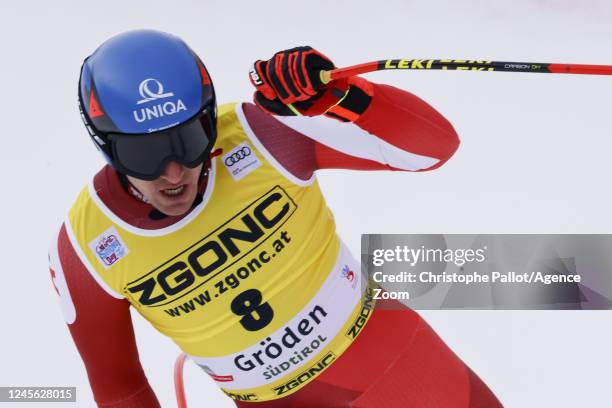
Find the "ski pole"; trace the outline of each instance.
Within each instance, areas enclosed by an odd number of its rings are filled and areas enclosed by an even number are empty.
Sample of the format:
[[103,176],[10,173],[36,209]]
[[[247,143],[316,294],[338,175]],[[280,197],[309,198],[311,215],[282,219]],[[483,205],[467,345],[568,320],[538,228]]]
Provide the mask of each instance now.
[[320,71],[320,77],[323,83],[327,83],[333,80],[366,73],[383,70],[448,70],[471,71],[489,71],[535,73],[574,74],[599,75],[612,75],[612,66],[604,65],[567,64],[545,63],[511,62],[471,60],[412,59],[389,59],[370,62],[328,71]]
[[183,377],[183,367],[187,356],[182,352],[178,357],[175,362],[174,369],[174,382],[178,408],[187,408],[186,397],[185,397]]

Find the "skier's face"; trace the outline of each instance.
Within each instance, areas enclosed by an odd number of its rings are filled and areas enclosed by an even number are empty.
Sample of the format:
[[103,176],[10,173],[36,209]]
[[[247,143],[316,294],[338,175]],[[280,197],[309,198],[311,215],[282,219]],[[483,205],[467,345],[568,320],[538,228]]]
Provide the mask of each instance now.
[[127,175],[131,184],[141,192],[148,201],[158,210],[166,215],[175,216],[182,215],[190,210],[198,191],[198,184],[199,178],[203,164],[193,168],[189,168],[175,162],[170,162],[160,177],[152,181],[141,180]]

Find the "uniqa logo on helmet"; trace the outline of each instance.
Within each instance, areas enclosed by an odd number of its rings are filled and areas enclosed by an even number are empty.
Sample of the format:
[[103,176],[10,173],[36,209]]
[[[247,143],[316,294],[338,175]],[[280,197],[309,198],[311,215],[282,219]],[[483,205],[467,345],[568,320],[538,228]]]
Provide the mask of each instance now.
[[[133,111],[133,115],[136,122],[142,123],[146,121],[172,115],[182,111],[186,111],[187,109],[183,101],[180,98],[175,100],[167,100],[152,106],[147,106]],[[136,102],[138,105],[169,98],[174,96],[174,92],[164,92],[163,84],[158,80],[154,78],[147,78],[140,83],[139,88],[139,92],[142,98]]]

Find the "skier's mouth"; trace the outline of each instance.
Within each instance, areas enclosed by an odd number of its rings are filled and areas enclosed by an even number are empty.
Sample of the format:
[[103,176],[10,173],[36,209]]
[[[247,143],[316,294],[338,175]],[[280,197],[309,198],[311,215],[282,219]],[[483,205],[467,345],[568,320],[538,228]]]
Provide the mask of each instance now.
[[186,185],[183,184],[175,188],[160,190],[163,195],[170,198],[176,198],[182,196],[186,189]]

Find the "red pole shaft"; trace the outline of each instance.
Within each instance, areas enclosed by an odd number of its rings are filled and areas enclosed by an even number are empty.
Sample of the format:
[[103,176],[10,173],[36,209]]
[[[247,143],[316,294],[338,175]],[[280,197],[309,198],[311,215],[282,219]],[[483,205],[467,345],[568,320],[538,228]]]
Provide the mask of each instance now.
[[[399,70],[404,69],[420,70],[424,69],[429,70],[475,70],[509,72],[549,73],[562,74],[610,75],[612,75],[612,66],[606,65],[564,64],[486,61],[442,60],[381,60],[340,68],[325,72],[321,77],[325,78],[324,83],[328,81],[381,70]],[[411,64],[411,61],[418,61],[418,65]]]
[[183,377],[183,369],[186,358],[186,356],[183,352],[175,361],[174,370],[174,378],[175,390],[177,401],[178,408],[187,408],[186,397],[185,397]]
[[370,62],[342,68],[335,69],[331,71],[331,80],[339,79],[371,72],[378,70],[378,61],[374,61]]
[[600,65],[592,65],[570,64],[550,64],[549,68],[550,72],[555,73],[581,74],[600,75],[612,75],[612,66]]

